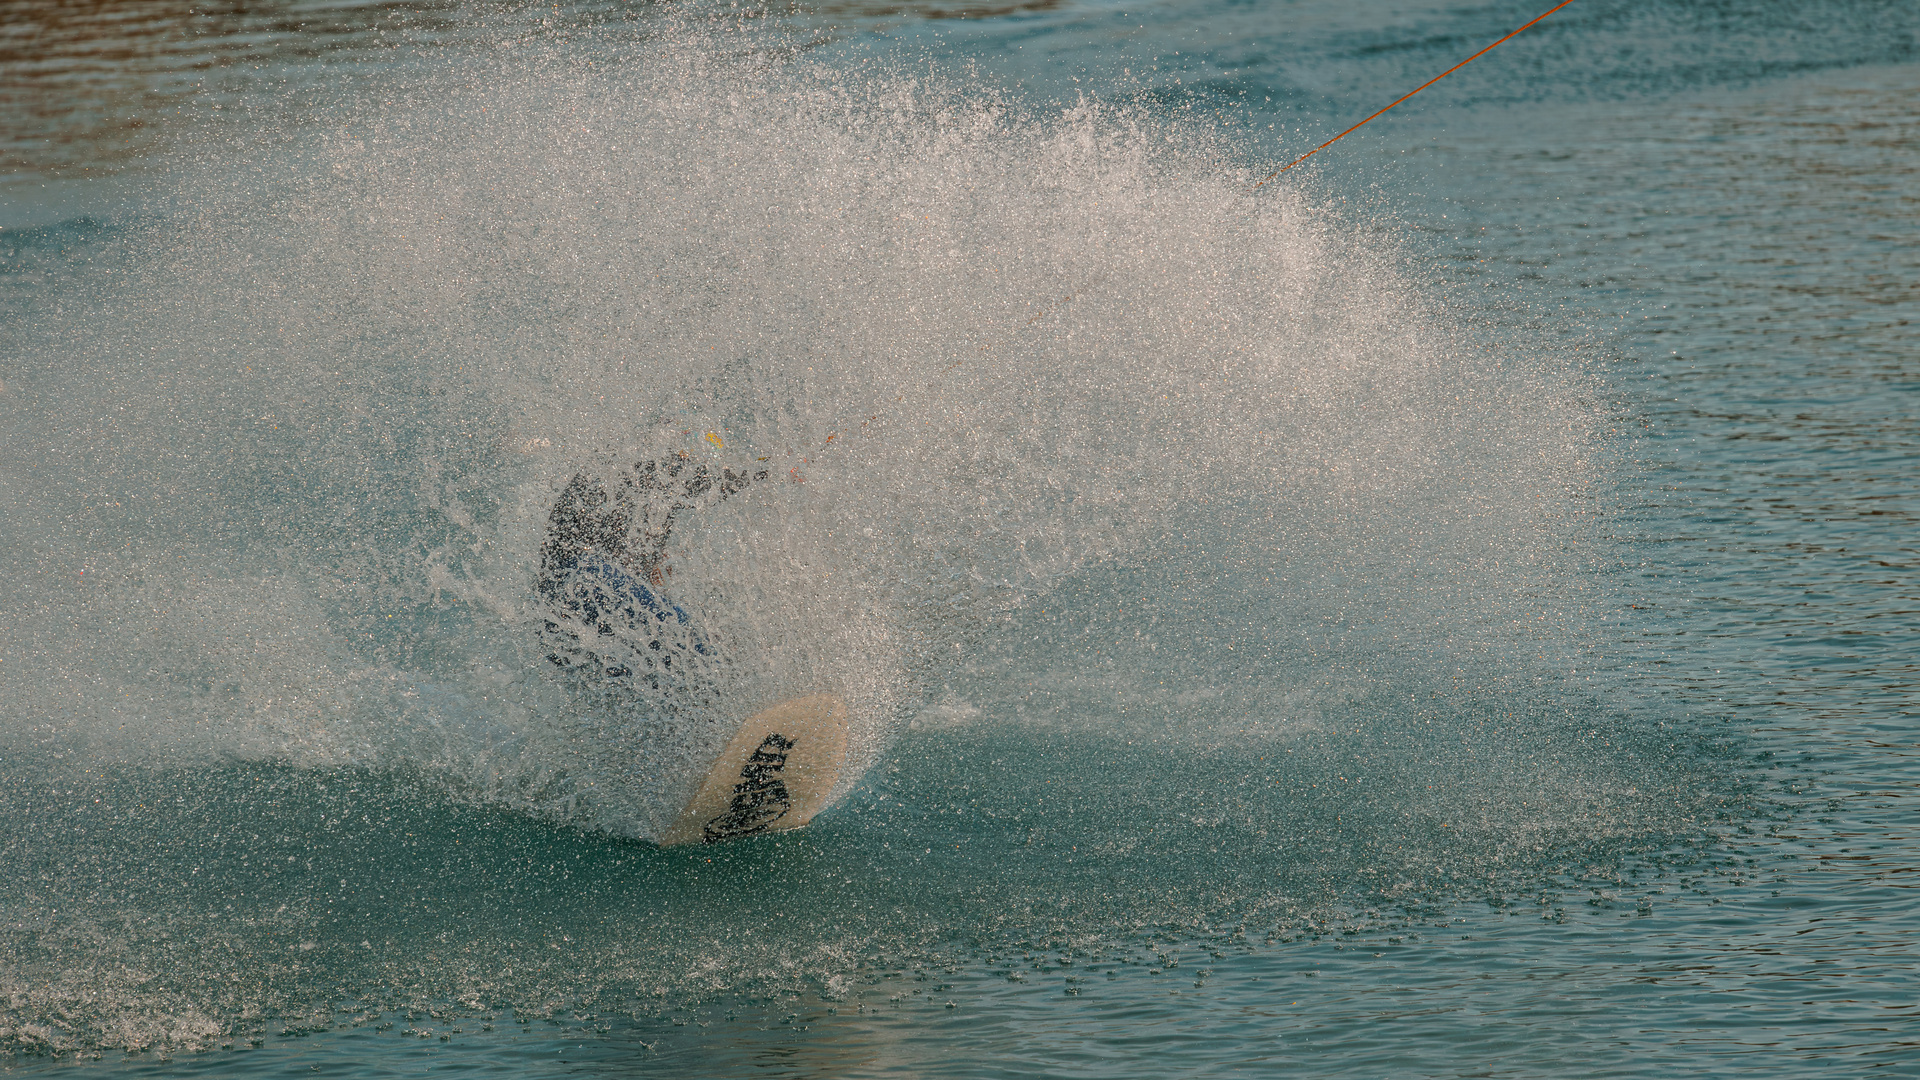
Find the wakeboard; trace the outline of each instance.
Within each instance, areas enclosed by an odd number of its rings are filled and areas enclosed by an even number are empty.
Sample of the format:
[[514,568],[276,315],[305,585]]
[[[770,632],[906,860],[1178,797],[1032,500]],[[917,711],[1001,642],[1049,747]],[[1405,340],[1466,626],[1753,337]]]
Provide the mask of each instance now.
[[837,696],[824,694],[787,700],[747,718],[711,766],[710,771],[677,820],[659,839],[662,846],[708,843],[795,829],[807,824],[819,812],[838,781],[848,747],[848,712],[844,701]]

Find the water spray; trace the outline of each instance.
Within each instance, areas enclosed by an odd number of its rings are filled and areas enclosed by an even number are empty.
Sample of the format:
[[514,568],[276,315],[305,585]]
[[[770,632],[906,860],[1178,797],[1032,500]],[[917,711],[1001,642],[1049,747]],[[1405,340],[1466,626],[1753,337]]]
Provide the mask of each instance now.
[[[1401,104],[1471,62],[1570,4],[1574,0],[1562,0],[1559,4],[1510,32],[1349,128],[1285,165],[1275,170],[1252,186],[1257,189]],[[1065,295],[1052,305],[1036,313],[1023,324],[1022,329],[1033,325],[1048,315],[1071,303],[1087,291],[1090,285]],[[965,362],[963,357],[950,363],[926,383],[929,388]],[[837,430],[830,433],[816,453],[824,452],[842,432]],[[860,422],[858,430],[863,432],[882,414],[874,413]],[[992,350],[993,345],[980,345],[980,351],[985,352]],[[902,395],[895,399],[896,403],[905,399]]]

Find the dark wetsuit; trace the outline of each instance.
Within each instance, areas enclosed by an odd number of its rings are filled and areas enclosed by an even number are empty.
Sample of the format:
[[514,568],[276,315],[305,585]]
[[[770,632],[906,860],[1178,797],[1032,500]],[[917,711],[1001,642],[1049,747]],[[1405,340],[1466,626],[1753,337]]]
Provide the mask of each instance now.
[[[550,662],[570,671],[599,669],[613,679],[633,676],[633,659],[641,662],[649,682],[658,687],[658,669],[672,669],[674,652],[663,643],[667,622],[684,628],[692,617],[660,591],[668,540],[677,513],[715,504],[769,475],[765,469],[753,474],[725,469],[715,473],[702,463],[673,458],[642,463],[607,482],[584,473],[575,475],[552,508],[536,586],[553,614],[544,622]],[[707,639],[690,627],[677,634],[697,654],[708,655]]]

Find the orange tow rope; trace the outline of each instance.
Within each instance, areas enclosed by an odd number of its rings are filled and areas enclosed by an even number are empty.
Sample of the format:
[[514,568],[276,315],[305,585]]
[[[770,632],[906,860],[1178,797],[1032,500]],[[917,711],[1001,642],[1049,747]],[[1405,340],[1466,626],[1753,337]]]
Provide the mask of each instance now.
[[1375,119],[1438,81],[1571,3],[1574,0],[1562,0],[1562,2],[1435,77],[1352,127],[1270,174],[1253,186],[1257,188],[1304,161],[1309,157]]

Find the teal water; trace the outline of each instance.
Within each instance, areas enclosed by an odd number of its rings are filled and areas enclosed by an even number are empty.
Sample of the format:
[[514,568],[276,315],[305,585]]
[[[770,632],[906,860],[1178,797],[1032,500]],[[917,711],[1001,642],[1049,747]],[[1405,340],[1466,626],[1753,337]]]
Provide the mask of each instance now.
[[[6,340],[0,371],[0,687],[1,1039],[9,1072],[206,1075],[1165,1076],[1907,1075],[1920,1072],[1915,1020],[1916,295],[1916,18],[1904,4],[1573,5],[1257,194],[1253,180],[1539,12],[1454,5],[848,5],[718,21],[587,4],[496,10],[291,4],[220,18],[156,3],[112,26],[30,7],[7,47]],[[822,672],[868,696],[870,771],[806,832],[692,851],[653,848],[630,783],[660,752],[541,675],[524,600],[545,507],[574,464],[645,442],[659,417],[775,452],[893,408],[783,494],[688,527],[682,573],[749,662],[725,689],[746,699]]]

